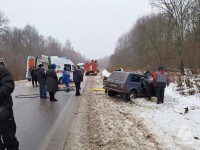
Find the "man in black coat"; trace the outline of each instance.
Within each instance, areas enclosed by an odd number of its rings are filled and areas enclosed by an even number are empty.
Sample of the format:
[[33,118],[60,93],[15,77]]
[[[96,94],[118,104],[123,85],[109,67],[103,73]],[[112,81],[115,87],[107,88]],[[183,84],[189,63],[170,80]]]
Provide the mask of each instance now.
[[46,78],[47,78],[44,70],[44,66],[41,64],[40,63],[39,68],[36,69],[37,80],[38,80],[40,87],[40,98],[47,98],[46,87]]
[[75,96],[80,96],[80,91],[79,93],[80,87],[80,83],[83,82],[83,76],[81,72],[80,68],[78,65],[77,69],[74,70],[73,75],[73,80],[75,84],[76,88],[76,92]]
[[5,150],[5,148],[8,150],[18,150],[19,148],[19,143],[16,137],[15,138],[16,130],[16,126],[14,118],[13,110],[12,108],[13,104],[11,94],[13,92],[15,85],[14,86],[14,81],[10,73],[7,69],[6,67],[0,65],[0,150]]
[[36,67],[32,67],[34,68],[31,70],[32,84],[34,88],[34,81],[36,86],[37,86],[37,78],[36,71]]

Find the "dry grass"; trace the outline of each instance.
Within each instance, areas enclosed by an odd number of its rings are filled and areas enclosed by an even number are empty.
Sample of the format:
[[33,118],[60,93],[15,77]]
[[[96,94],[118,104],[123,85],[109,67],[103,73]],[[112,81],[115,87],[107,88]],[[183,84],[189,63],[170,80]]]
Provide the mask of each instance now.
[[193,89],[194,90],[189,90],[188,94],[191,95],[195,95],[196,93],[197,92]]

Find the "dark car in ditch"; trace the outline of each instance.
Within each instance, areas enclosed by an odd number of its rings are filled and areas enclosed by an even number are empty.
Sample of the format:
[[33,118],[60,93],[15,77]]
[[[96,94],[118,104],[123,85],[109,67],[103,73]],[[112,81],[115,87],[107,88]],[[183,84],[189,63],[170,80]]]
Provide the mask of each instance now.
[[[128,101],[134,99],[138,97],[145,97],[147,94],[147,90],[146,85],[149,84],[153,84],[153,76],[148,70],[144,75],[130,72],[118,71],[114,71],[108,78],[104,87],[105,91],[107,92],[109,96],[112,96],[121,95],[123,99]],[[150,92],[150,94],[155,96],[155,89],[153,85]]]

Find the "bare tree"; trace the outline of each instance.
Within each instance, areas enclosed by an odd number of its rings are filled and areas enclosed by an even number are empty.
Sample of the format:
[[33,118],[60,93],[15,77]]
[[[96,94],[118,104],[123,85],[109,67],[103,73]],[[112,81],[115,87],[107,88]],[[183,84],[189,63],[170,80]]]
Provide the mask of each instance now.
[[173,20],[174,24],[174,34],[177,40],[177,51],[179,55],[180,63],[180,70],[183,75],[184,73],[184,47],[185,35],[188,28],[189,23],[190,25],[191,7],[193,6],[194,2],[194,0],[151,0],[151,5],[154,7],[158,8],[161,12],[169,17]]
[[7,30],[8,29],[8,25],[9,21],[7,17],[6,18],[4,14],[0,9],[0,34],[1,34]]

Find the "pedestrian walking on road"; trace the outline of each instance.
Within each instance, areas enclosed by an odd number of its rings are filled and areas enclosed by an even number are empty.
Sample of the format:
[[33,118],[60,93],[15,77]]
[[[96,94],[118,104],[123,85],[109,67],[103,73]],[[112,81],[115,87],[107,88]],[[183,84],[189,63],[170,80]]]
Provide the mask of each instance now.
[[40,98],[47,98],[46,89],[46,78],[47,78],[45,73],[43,64],[41,64],[40,63],[39,68],[36,69],[37,80],[38,80],[40,87]]
[[[32,84],[34,88],[35,86],[36,85],[37,87],[37,78],[36,71],[36,67],[32,67],[34,68],[31,70]],[[35,85],[34,84],[35,81]]]
[[10,73],[6,67],[0,65],[0,150],[6,150],[4,149],[11,150],[18,150],[19,148],[19,143],[16,137],[15,138],[16,131],[16,127],[13,110],[12,108],[13,104],[11,93],[13,92],[15,85],[14,86],[14,81]]
[[66,91],[70,91],[69,83],[70,81],[70,74],[65,67],[64,70],[62,80],[62,84],[63,82],[66,86]]
[[80,87],[80,83],[83,82],[83,77],[79,66],[78,65],[77,69],[74,70],[73,75],[73,80],[75,84],[76,88],[76,92],[75,96],[80,96],[80,91],[79,93]]
[[59,91],[58,90],[58,78],[56,73],[54,69],[54,65],[53,64],[49,64],[51,65],[48,65],[48,70],[46,71],[47,81],[46,79],[47,85],[47,90],[49,93],[50,97],[50,101],[57,101],[55,98],[55,92]]
[[166,71],[161,67],[160,68],[159,66],[158,71],[155,72],[153,76],[153,81],[154,85],[156,88],[156,94],[157,100],[157,104],[163,103],[164,101],[164,92],[167,84],[168,87],[170,83],[170,81],[169,77]]

